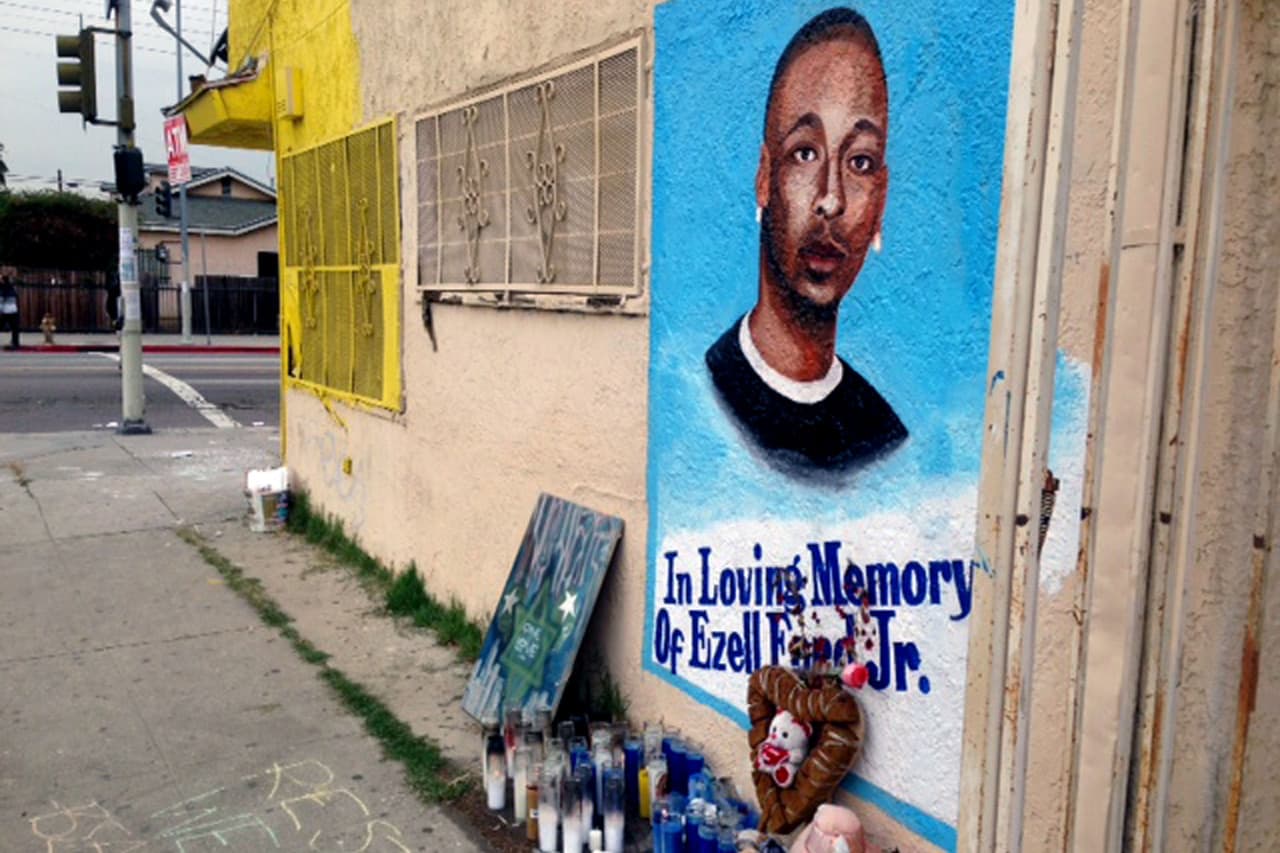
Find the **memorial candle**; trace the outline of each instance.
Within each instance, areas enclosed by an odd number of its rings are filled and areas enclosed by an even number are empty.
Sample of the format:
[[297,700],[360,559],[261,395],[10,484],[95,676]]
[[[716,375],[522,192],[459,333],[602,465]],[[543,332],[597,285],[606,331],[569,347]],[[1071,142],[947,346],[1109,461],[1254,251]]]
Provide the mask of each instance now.
[[640,738],[628,737],[624,743],[625,786],[627,811],[633,815],[638,814],[639,798],[638,778],[643,761],[643,742]]
[[530,762],[530,750],[525,745],[520,745],[514,750],[512,764],[513,794],[513,815],[516,821],[526,820],[528,813],[528,795],[527,791],[528,773]]
[[647,767],[642,767],[637,774],[637,813],[643,819],[649,819],[651,811],[651,791],[649,775],[649,771]]
[[582,848],[586,839],[582,823],[581,777],[576,774],[568,774],[561,780],[560,791],[560,815],[564,853],[582,853]]
[[505,795],[507,776],[505,757],[505,744],[502,735],[495,733],[489,737],[486,755],[485,776],[486,782],[487,804],[491,810],[500,811],[505,808]]
[[504,722],[503,731],[507,775],[510,780],[513,776],[515,750],[522,740],[522,709],[514,708],[506,711]]
[[578,790],[580,798],[580,814],[583,834],[589,832],[593,827],[595,816],[595,805],[594,796],[596,775],[593,768],[588,764],[583,764],[577,769],[574,774],[578,784]]
[[543,853],[557,853],[557,831],[559,819],[560,789],[560,776],[553,768],[543,767],[538,792],[538,810],[537,814],[539,835],[539,850]]
[[624,780],[618,770],[614,769],[605,774],[602,803],[605,849],[609,853],[623,853],[625,819],[624,814]]

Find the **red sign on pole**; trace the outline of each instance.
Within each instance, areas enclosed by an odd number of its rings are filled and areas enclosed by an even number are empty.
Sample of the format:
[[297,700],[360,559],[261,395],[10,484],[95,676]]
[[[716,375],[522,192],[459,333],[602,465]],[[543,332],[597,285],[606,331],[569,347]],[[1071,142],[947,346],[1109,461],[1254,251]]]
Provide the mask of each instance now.
[[190,182],[192,177],[187,145],[187,129],[185,116],[179,115],[165,119],[164,129],[165,143],[168,162],[168,177],[170,184],[179,185]]

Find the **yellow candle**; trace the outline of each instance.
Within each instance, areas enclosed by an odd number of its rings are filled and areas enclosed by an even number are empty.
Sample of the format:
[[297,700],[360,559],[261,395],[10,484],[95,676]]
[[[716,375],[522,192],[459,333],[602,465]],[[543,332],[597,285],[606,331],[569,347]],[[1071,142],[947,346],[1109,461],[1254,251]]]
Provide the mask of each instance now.
[[649,774],[647,768],[641,768],[638,773],[639,809],[640,818],[649,819],[651,815],[651,799]]

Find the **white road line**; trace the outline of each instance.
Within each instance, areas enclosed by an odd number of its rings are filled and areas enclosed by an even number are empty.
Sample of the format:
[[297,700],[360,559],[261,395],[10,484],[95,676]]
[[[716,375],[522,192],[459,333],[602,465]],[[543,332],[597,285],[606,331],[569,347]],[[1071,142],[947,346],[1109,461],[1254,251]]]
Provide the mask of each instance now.
[[[208,402],[196,389],[179,379],[159,369],[145,363],[141,366],[144,373],[164,385],[188,405],[197,411],[215,426],[223,429],[239,427],[241,425],[213,404]],[[97,355],[117,362],[121,359],[117,353],[93,353]]]

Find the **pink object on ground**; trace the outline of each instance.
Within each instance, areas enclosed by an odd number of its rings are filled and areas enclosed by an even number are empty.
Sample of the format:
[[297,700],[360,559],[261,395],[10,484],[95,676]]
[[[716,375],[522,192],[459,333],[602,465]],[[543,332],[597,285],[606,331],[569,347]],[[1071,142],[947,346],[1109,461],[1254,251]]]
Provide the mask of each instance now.
[[882,853],[881,849],[866,840],[860,820],[854,812],[846,807],[829,804],[819,806],[812,822],[802,830],[790,847],[790,853]]

